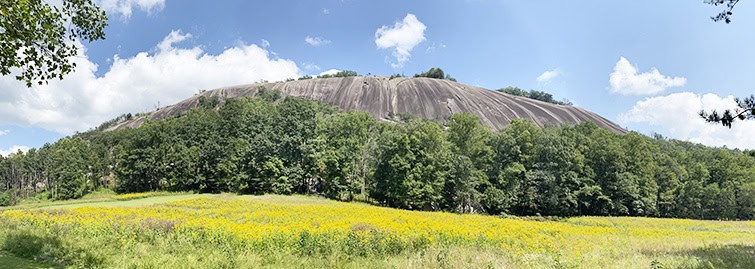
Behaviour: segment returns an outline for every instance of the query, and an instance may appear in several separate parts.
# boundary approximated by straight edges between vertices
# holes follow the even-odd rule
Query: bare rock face
[[[295,81],[242,85],[206,91],[173,105],[162,108],[152,113],[123,122],[109,129],[132,128],[138,127],[147,119],[163,119],[167,117],[180,115],[197,106],[201,96],[210,97],[217,96],[221,99],[249,96],[256,96],[261,88],[280,91],[283,96],[294,96],[318,101],[337,106],[346,111],[356,110],[368,112],[378,120],[390,120],[390,115],[396,115],[400,113],[408,113],[424,118],[445,121],[454,113],[470,112],[479,116],[481,122],[495,130],[503,128],[516,118],[529,120],[540,126],[556,126],[591,121],[601,127],[617,133],[627,132],[616,124],[596,114],[578,107],[557,105],[522,97],[514,96],[498,92],[445,80],[425,78],[350,77],[341,78],[308,79]]]

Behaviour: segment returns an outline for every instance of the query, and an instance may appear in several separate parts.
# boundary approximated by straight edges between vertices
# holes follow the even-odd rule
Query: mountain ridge
[[[201,92],[178,103],[161,108],[148,114],[137,116],[114,125],[108,129],[137,128],[146,120],[157,120],[180,115],[199,105],[199,101],[202,97],[209,98],[216,96],[222,101],[228,98],[259,96],[260,89],[277,90],[284,96],[292,96],[319,101],[339,107],[346,111],[355,110],[369,112],[375,119],[390,121],[395,114],[408,113],[422,118],[436,120],[443,122],[455,113],[469,112],[477,115],[482,123],[496,130],[501,129],[517,118],[530,120],[540,127],[579,123],[590,120],[600,127],[619,133],[627,133],[625,129],[597,114],[579,107],[553,104],[524,97],[516,96],[447,80],[428,78],[392,78],[376,76],[367,77],[349,77],[319,78],[282,82],[247,84],[220,88]]]

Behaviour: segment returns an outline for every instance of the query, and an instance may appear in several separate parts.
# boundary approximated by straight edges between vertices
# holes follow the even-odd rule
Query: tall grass
[[[676,268],[747,268],[746,264],[754,264],[755,222],[725,222],[640,218],[583,217],[555,221],[541,220],[505,219],[487,216],[407,211],[303,197],[267,196],[250,198],[226,196],[204,197],[136,208],[88,207],[48,210],[10,210],[0,213],[0,248],[21,257],[85,268],[251,268],[263,267],[284,268],[470,268],[648,268],[653,267]]]
[[[131,193],[116,195],[112,197],[112,198],[116,200],[123,201],[138,199],[153,197],[164,196],[175,195],[179,193],[163,192],[146,192],[144,193]]]

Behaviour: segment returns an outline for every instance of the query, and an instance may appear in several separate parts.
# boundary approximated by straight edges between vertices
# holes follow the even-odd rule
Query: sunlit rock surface
[[[210,97],[217,96],[221,99],[257,95],[261,87],[279,91],[285,96],[295,96],[320,101],[337,106],[347,111],[355,110],[368,112],[378,120],[391,120],[390,116],[405,112],[424,118],[445,121],[453,113],[470,112],[479,116],[483,124],[497,130],[506,126],[514,119],[518,118],[530,120],[539,126],[556,126],[564,124],[575,124],[586,121],[591,121],[602,127],[618,133],[626,132],[623,128],[599,115],[578,107],[557,105],[522,97],[514,96],[498,92],[445,80],[421,78],[353,77],[339,78],[312,79],[284,82],[249,84],[204,91],[176,104],[162,108],[156,111],[121,123],[110,129],[115,129],[140,126],[146,118],[159,119],[179,115],[198,105],[200,96]]]

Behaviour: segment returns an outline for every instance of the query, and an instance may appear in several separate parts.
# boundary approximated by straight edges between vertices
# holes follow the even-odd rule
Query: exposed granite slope
[[[602,127],[618,133],[626,132],[623,128],[599,115],[578,107],[557,105],[489,90],[445,80],[425,78],[400,78],[390,79],[386,77],[348,77],[337,78],[313,79],[283,82],[241,85],[202,92],[176,104],[162,108],[152,113],[123,122],[110,129],[114,129],[140,126],[145,119],[160,119],[181,114],[198,105],[200,96],[212,97],[217,95],[221,99],[256,95],[261,87],[279,91],[285,96],[294,96],[320,101],[337,106],[347,111],[356,110],[370,112],[375,119],[388,120],[390,115],[405,112],[425,118],[443,121],[454,113],[471,112],[478,115],[483,123],[496,130],[505,127],[513,119],[519,118],[531,120],[539,126],[550,126],[591,121]]]

